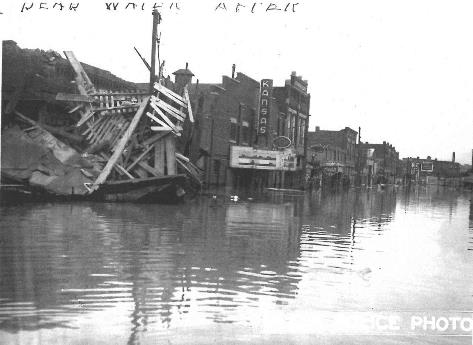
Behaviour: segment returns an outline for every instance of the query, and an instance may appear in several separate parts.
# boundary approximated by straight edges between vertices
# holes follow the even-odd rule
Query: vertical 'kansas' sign
[[[261,82],[260,98],[259,109],[258,132],[258,134],[262,135],[266,135],[268,130],[268,125],[270,113],[270,100],[272,91],[273,79],[262,79]]]

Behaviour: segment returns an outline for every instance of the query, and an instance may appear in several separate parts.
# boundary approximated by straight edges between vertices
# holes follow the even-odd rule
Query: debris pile
[[[186,86],[181,90],[171,90],[157,80],[152,94],[135,89],[128,89],[116,91],[98,89],[89,77],[85,69],[72,52],[64,52],[72,70],[75,90],[66,87],[56,94],[53,101],[49,96],[45,99],[31,99],[31,93],[25,97],[25,83],[17,84],[10,92],[3,106],[7,115],[13,117],[14,121],[8,121],[2,132],[2,177],[23,185],[32,190],[38,189],[55,196],[79,196],[104,200],[137,201],[172,201],[180,199],[191,187],[200,188],[200,171],[184,156],[176,151],[176,137],[180,137],[184,122],[194,123],[190,100]],[[51,53],[48,63],[61,58]]]

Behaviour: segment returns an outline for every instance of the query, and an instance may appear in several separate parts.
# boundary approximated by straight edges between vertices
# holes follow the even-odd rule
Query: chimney
[[[175,86],[176,90],[175,91],[180,94],[182,93],[185,86],[191,82],[194,75],[188,68],[188,64],[186,61],[186,68],[184,69],[180,69],[172,73],[175,75]]]
[[[452,161],[454,164],[455,160],[455,152],[453,152],[452,155]]]
[[[235,66],[235,64],[232,64],[232,79],[236,78],[235,77],[236,64]]]
[[[320,127],[318,126],[316,126],[315,129],[316,132],[320,131]],[[473,150],[472,149],[472,151],[473,151]],[[472,156],[473,158],[473,155]]]

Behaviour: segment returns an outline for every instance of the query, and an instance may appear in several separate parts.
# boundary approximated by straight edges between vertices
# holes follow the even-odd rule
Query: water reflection
[[[457,193],[443,190],[417,190],[409,192],[391,189],[383,191],[355,191],[326,194],[321,190],[305,196],[270,195],[256,201],[233,202],[223,199],[215,200],[204,197],[188,204],[175,206],[89,203],[61,204],[35,204],[0,208],[0,329],[13,340],[22,339],[26,330],[39,332],[46,343],[57,335],[59,328],[66,343],[73,339],[94,343],[107,330],[129,344],[145,343],[153,336],[167,337],[183,329],[208,329],[218,324],[235,330],[256,325],[270,334],[276,331],[293,332],[310,326],[310,316],[323,311],[357,311],[425,308],[435,297],[436,308],[467,307],[471,301],[469,288],[473,282],[470,269],[473,226],[473,203]],[[35,338],[35,332],[29,332],[27,336]],[[116,341],[111,334],[107,342]]]

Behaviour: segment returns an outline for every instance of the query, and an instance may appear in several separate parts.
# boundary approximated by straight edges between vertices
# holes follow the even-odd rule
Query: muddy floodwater
[[[37,203],[0,206],[0,343],[5,344],[473,344],[473,196],[471,192],[432,188],[372,190],[288,195],[273,193],[250,197],[242,195],[237,202],[221,193],[215,198],[205,196],[177,205],[148,205],[105,203]]]

